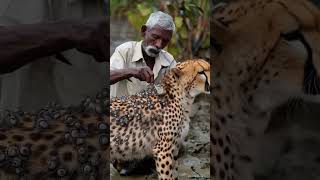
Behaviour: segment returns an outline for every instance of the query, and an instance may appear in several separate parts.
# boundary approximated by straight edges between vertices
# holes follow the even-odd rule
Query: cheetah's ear
[[[182,71],[180,69],[176,68],[172,68],[171,70],[176,77],[178,78],[182,75]]]
[[[225,3],[219,3],[219,4],[214,6],[213,13],[211,16],[210,21],[210,23],[212,27],[211,29],[212,37],[214,37],[215,43],[222,45],[229,41],[233,42],[230,40],[233,38],[233,34],[230,26],[230,22],[223,18],[220,18],[224,16],[224,12],[226,12],[228,7],[229,6]]]
[[[232,37],[233,39],[233,34],[231,30],[226,26],[222,23],[217,20],[212,20],[211,23],[213,27],[212,34],[214,35],[212,36],[217,44],[223,45],[227,42],[231,41]]]

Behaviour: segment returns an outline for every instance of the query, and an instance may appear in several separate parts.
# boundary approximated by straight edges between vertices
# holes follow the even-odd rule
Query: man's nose
[[[155,44],[155,46],[159,49],[163,49],[163,45],[162,40],[157,40]]]

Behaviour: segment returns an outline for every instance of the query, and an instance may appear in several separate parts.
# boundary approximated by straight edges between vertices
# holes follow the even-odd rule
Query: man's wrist
[[[137,75],[137,68],[128,68],[127,74],[129,79],[131,77],[136,77]]]
[[[83,29],[84,29],[82,24],[80,24],[74,20],[60,20],[62,21],[57,21],[47,24],[50,26],[52,26],[52,29],[59,29],[56,34],[59,34],[59,39],[69,44],[73,47],[78,43],[79,43],[79,39],[83,36]],[[77,29],[78,28],[80,29]]]
[[[136,72],[135,68],[126,68],[128,69],[112,70],[111,69],[110,76],[110,80],[111,84],[113,84],[122,80],[128,79],[132,77],[135,77],[135,70]]]
[[[94,40],[91,38],[95,36],[93,35],[96,33],[98,33],[98,24],[102,22],[102,20],[98,18],[94,19],[76,20],[67,20],[63,21],[63,23],[68,24],[69,40],[76,43],[77,44],[86,42],[87,43]],[[107,23],[106,19],[105,22],[106,23]]]

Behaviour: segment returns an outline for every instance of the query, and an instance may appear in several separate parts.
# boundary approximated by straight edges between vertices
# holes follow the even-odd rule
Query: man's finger
[[[155,82],[154,81],[154,75],[152,71],[151,78],[151,83]]]
[[[147,68],[144,68],[143,71],[145,77],[145,81],[149,83],[150,79],[150,76],[148,71]]]
[[[141,81],[145,81],[145,76],[143,71],[141,70],[140,69],[138,76],[140,77],[138,79]]]
[[[152,71],[149,75],[150,79],[149,83],[153,83],[154,79],[154,75]]]
[[[149,75],[150,79],[148,83],[152,83],[154,79],[154,75],[152,70],[148,67],[149,68],[146,68],[147,71]]]
[[[153,71],[149,68],[148,67],[147,71],[149,75],[149,82],[147,83],[152,83],[154,80],[154,76]]]
[[[142,72],[139,72],[139,73],[135,75],[135,78],[139,79],[141,82],[143,80],[143,76]]]

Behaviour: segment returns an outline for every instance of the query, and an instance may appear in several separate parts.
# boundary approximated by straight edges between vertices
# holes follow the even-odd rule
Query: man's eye
[[[152,35],[152,38],[157,39],[160,37],[156,35]]]

